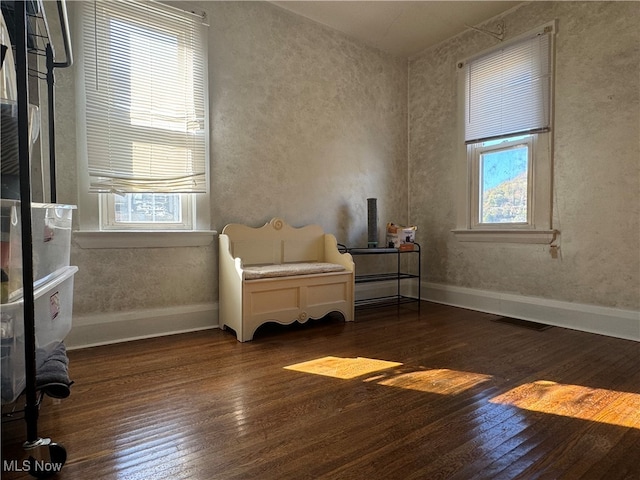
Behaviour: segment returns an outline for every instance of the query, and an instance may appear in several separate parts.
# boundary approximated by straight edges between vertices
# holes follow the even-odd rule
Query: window
[[[81,34],[83,104],[86,117],[84,124],[86,142],[85,151],[87,178],[84,183],[89,192],[99,194],[99,219],[101,229],[166,230],[180,229],[189,230],[195,227],[194,217],[208,192],[208,170],[207,71],[206,27],[200,17],[160,3],[137,1],[81,2]]]
[[[101,194],[102,206],[102,228],[107,229],[146,229],[152,226],[163,230],[184,229],[192,229],[192,202],[190,196],[185,194],[134,193],[126,194]]]
[[[466,170],[466,183],[460,197],[465,199],[455,232],[463,240],[550,242],[553,237],[551,229],[551,164],[552,46],[553,23],[498,48],[458,63],[460,103],[465,111],[460,115],[463,120]]]
[[[482,226],[527,225],[531,223],[531,211],[529,200],[532,196],[531,165],[532,143],[532,136],[528,135],[499,140],[476,143],[470,146],[474,181],[472,190],[474,202],[473,227]]]

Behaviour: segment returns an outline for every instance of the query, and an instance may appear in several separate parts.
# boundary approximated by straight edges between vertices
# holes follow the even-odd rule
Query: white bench
[[[298,228],[291,227],[280,218],[274,218],[259,229],[239,224],[227,224],[219,236],[219,287],[220,327],[233,329],[238,340],[242,342],[251,340],[258,327],[271,321],[286,325],[296,322],[305,323],[309,318],[316,319],[335,311],[340,312],[346,321],[354,321],[354,263],[350,254],[338,252],[336,237],[325,233],[320,225],[310,225]]]

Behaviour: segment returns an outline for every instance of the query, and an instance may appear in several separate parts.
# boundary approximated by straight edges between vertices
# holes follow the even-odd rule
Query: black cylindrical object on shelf
[[[377,198],[367,198],[368,212],[368,237],[367,244],[368,248],[376,248],[378,245],[378,229],[377,206]]]

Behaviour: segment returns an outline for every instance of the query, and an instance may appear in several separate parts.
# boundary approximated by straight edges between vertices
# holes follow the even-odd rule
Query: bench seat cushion
[[[245,280],[281,277],[324,273],[345,271],[346,269],[341,265],[331,263],[319,262],[311,263],[292,263],[254,266],[248,266],[243,268],[245,275]]]

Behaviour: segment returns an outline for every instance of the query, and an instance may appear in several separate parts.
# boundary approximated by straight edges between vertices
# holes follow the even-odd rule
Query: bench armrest
[[[354,272],[355,270],[355,264],[350,253],[342,253],[338,250],[337,241],[333,234],[324,234],[325,243],[324,250],[325,262],[337,264],[344,266],[348,270]]]

